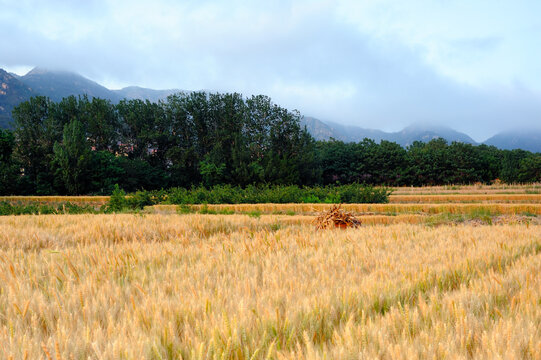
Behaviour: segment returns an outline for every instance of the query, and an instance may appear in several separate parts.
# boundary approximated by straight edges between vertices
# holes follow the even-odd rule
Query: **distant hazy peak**
[[[42,67],[35,67],[32,69],[26,74],[23,76],[41,75],[46,74],[52,72],[47,69]]]
[[[428,122],[415,122],[410,125],[403,128],[402,131],[455,131],[455,130],[448,126],[440,124],[436,124]]]
[[[36,67],[35,67],[26,74],[24,76],[45,75],[49,74],[64,75],[71,75],[75,76],[82,77],[82,76],[76,73],[68,71],[62,70],[55,70],[49,69],[42,67],[38,66]]]

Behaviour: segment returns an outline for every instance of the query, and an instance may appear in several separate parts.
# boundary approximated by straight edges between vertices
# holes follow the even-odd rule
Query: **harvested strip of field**
[[[0,221],[0,358],[70,358],[131,359],[150,358],[301,359],[362,357],[367,358],[540,358],[541,282],[541,226],[504,225],[496,227],[444,226],[433,228],[417,225],[368,226],[357,229],[317,231],[310,225],[282,225],[276,216],[261,217],[210,215],[123,215],[4,216]]]
[[[368,214],[439,214],[444,213],[494,216],[495,215],[541,215],[541,204],[476,204],[449,203],[445,204],[343,204],[342,209],[359,215]],[[328,204],[220,204],[216,205],[190,205],[185,207],[189,210],[200,211],[203,209],[218,212],[249,213],[258,212],[268,214],[285,214],[289,212],[295,214],[316,214],[329,209],[332,206]],[[156,205],[154,206],[145,208],[146,212],[169,213],[176,212],[180,206],[172,205]]]
[[[407,195],[389,195],[389,203],[541,203],[541,193],[539,194],[463,194],[441,195],[419,195],[415,194]]]

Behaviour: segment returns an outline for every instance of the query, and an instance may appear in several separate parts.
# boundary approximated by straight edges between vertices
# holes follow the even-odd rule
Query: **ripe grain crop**
[[[392,188],[395,195],[422,194],[426,195],[447,194],[511,194],[534,193],[538,194],[541,193],[541,183],[521,184],[509,184],[499,183],[501,184],[483,185],[485,184],[465,185],[452,185],[432,186],[410,187],[396,187]]]
[[[541,203],[541,193],[539,194],[456,194],[434,195],[420,195],[416,194],[404,195],[389,195],[389,203],[430,203],[434,204],[439,203],[537,203]]]
[[[491,216],[498,215],[541,215],[541,204],[488,204],[454,203],[434,204],[430,203],[422,204],[405,204],[397,203],[395,204],[342,204],[342,209],[360,215],[365,214],[440,214],[444,213],[455,214],[463,214],[474,215],[479,214]],[[315,214],[327,210],[332,206],[329,204],[293,204],[229,204],[195,205],[187,206],[193,211],[201,211],[202,208],[206,211],[244,213],[257,212],[268,214],[278,213],[283,214],[290,212],[297,214]],[[156,205],[151,207],[147,207],[145,211],[161,213],[175,212],[179,206],[171,205]]]
[[[442,226],[435,228],[418,225],[363,226],[359,229],[316,231],[312,225],[281,222],[288,216],[202,215],[121,215],[5,216],[0,222],[0,358],[113,359],[212,359],[437,358],[541,358],[541,346],[541,226],[506,225],[494,226]]]

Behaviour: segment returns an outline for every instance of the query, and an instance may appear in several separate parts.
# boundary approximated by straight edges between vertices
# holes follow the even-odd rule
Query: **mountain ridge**
[[[47,96],[52,100],[57,102],[70,95],[86,95],[90,97],[96,97],[105,98],[117,103],[121,99],[119,95],[103,86],[76,73],[65,71],[52,71],[36,67],[19,79],[32,89],[36,93]]]
[[[418,123],[410,125],[397,132],[387,132],[380,130],[364,128],[352,125],[344,125],[332,122],[325,122],[312,117],[305,117],[302,122],[317,140],[326,140],[333,139],[348,142],[355,142],[362,141],[365,137],[378,142],[383,140],[395,142],[404,147],[411,145],[415,141],[422,141],[427,142],[433,139],[440,138],[445,138],[448,142],[457,141],[477,145],[478,143],[466,134],[455,130],[446,126],[422,123]]]

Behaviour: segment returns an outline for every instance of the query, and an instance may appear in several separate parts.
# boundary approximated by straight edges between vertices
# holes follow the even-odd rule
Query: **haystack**
[[[357,219],[350,213],[341,210],[341,204],[339,205],[333,205],[331,209],[323,213],[316,218],[314,222],[316,229],[328,229],[337,227],[344,228],[352,227],[356,228],[361,226],[361,221]]]

